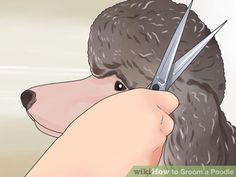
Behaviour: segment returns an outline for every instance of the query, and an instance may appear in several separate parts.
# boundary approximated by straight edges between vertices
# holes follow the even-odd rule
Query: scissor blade
[[[176,53],[178,47],[182,36],[183,30],[184,30],[188,15],[190,11],[191,7],[193,3],[193,0],[192,0],[186,12],[178,26],[173,36],[165,53],[161,63],[155,75],[154,79],[151,84],[151,89],[155,84],[159,83],[158,85],[160,86],[160,84],[163,85],[160,89],[161,90],[166,90],[166,83],[170,74],[171,69]]]
[[[173,63],[172,71],[172,75],[167,82],[167,89],[169,89],[169,88],[176,80],[184,71],[195,58],[202,50],[207,44],[219,31],[225,24],[227,21],[227,20],[219,26],[210,34],[204,39],[200,42],[187,53],[183,56],[174,64]]]

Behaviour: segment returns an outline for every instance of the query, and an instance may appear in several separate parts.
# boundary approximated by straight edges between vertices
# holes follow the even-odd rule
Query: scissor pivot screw
[[[160,88],[158,84],[154,84],[152,87],[152,90],[159,90]]]

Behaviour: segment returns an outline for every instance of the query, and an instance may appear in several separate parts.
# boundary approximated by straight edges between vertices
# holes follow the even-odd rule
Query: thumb
[[[172,132],[174,126],[174,122],[172,118],[168,115],[171,113],[176,109],[179,104],[179,102],[176,96],[173,94],[169,92],[155,91],[153,91],[154,96],[152,97],[155,99],[155,103],[159,109],[163,111],[161,116],[161,124],[160,129],[163,134],[167,136],[168,135]]]
[[[178,98],[173,94],[171,92],[161,91],[153,91],[153,96],[155,103],[157,106],[159,108],[165,112],[165,113],[169,114],[173,112],[177,107],[179,104]]]

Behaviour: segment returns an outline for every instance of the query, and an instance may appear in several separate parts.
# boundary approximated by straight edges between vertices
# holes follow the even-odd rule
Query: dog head
[[[95,20],[91,27],[88,43],[88,59],[92,75],[87,78],[77,81],[44,85],[34,87],[24,92],[21,97],[23,104],[29,115],[41,131],[53,136],[58,136],[62,134],[68,125],[85,111],[105,97],[127,90],[141,87],[146,88],[152,80],[170,40],[187,8],[185,5],[175,3],[170,0],[129,0],[115,5],[102,12]],[[180,118],[183,113],[188,112],[187,120],[191,120],[195,112],[201,108],[201,99],[198,94],[202,93],[203,102],[211,94],[214,104],[219,106],[223,100],[225,87],[225,83],[223,63],[218,45],[215,39],[212,39],[195,60],[170,88],[169,91],[173,93],[179,98],[180,104],[179,108],[173,113],[173,117],[177,125],[181,123]],[[210,31],[206,26],[193,11],[191,11],[176,55],[176,60],[182,56],[194,46],[208,35]]]

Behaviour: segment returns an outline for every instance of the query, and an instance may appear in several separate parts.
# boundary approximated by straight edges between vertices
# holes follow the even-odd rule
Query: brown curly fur
[[[102,12],[96,19],[92,25],[88,43],[88,54],[90,67],[93,74],[97,77],[105,77],[114,74],[118,76],[126,85],[130,89],[148,86],[152,80],[155,72],[158,67],[170,40],[178,24],[187,8],[185,4],[177,4],[169,0],[129,0],[115,5]],[[214,37],[207,45],[194,61],[169,90],[179,98],[180,105],[172,116],[175,122],[175,126],[173,132],[168,138],[161,160],[161,164],[174,165],[197,165],[236,164],[235,128],[230,123],[226,121],[224,114],[221,110],[220,105],[224,97],[225,82],[223,62],[218,44]],[[189,50],[208,35],[210,31],[204,23],[200,20],[195,12],[191,11],[177,52],[176,59],[180,58]]]

